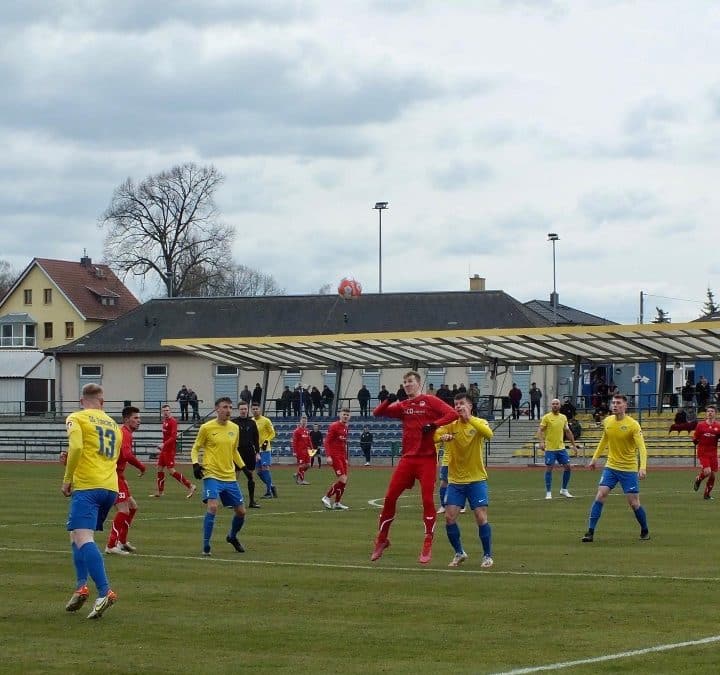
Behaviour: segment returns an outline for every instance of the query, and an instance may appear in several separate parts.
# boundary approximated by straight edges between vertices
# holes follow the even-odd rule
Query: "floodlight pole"
[[[559,238],[558,233],[548,233],[548,240],[552,242],[553,260],[553,292],[551,302],[553,309],[553,325],[557,325],[557,304],[556,281],[556,256],[555,245]]]
[[[373,208],[378,211],[379,221],[378,255],[378,275],[379,279],[378,284],[378,292],[382,294],[382,211],[388,208],[388,202],[376,202]]]

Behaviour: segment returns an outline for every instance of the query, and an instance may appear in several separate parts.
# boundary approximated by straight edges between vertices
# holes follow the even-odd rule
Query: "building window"
[[[47,339],[52,339],[53,337],[53,323],[51,322],[45,322],[44,325],[44,338]]]
[[[369,368],[364,368],[363,370],[363,374],[368,375],[379,375],[380,373],[380,369],[376,367],[371,367]]]
[[[80,365],[80,377],[102,377],[102,365]]]
[[[527,364],[518,364],[514,366],[513,367],[513,371],[517,373],[522,372],[529,372],[531,367]]]
[[[0,328],[0,347],[36,347],[36,339],[35,324],[31,324],[9,323],[10,324],[3,324]]]
[[[237,366],[223,365],[215,365],[215,371],[216,376],[232,376],[237,377],[239,374],[239,369]]]
[[[101,304],[107,306],[114,306],[116,303],[116,298],[114,297],[106,296],[102,296],[101,299]]]
[[[65,322],[65,335],[66,339],[74,339],[74,322]]]
[[[481,374],[486,372],[486,366],[484,365],[473,365],[468,367],[468,372],[470,375],[477,374]]]
[[[145,373],[145,377],[167,377],[168,368],[167,365],[145,365],[144,368]]]
[[[23,291],[24,297],[24,304],[27,305],[32,305],[32,289],[26,289]]]
[[[52,289],[50,288],[46,288],[48,289],[44,289],[44,304],[47,305],[52,304]]]

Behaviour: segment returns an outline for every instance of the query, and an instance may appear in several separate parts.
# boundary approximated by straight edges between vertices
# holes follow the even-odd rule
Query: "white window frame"
[[[144,378],[168,378],[168,364],[144,364],[143,367]],[[160,373],[151,373],[147,371],[152,368],[164,369],[164,372]]]
[[[513,372],[522,373],[526,373],[530,372],[530,365],[528,364],[518,364],[513,366]]]
[[[238,366],[234,366],[226,364],[215,364],[215,373],[214,373],[216,377],[238,377],[240,374],[240,369]],[[234,372],[220,372],[220,369],[234,369]]]
[[[79,371],[80,377],[102,377],[103,373],[103,366],[100,364],[81,364],[79,367]],[[98,372],[86,372],[86,369],[97,369]]]

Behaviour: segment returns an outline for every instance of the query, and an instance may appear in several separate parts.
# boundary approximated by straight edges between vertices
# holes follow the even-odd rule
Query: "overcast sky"
[[[640,291],[646,291],[646,322],[660,305],[677,323],[698,317],[710,286],[720,302],[719,190],[720,178],[720,4],[711,0],[429,0],[343,1],[239,0],[11,0],[3,4],[0,53],[0,173],[0,257],[21,270],[34,256],[79,260],[84,249],[99,262],[105,233],[96,225],[116,186],[129,176],[136,180],[186,161],[215,165],[227,178],[216,197],[225,221],[238,230],[234,259],[272,275],[291,294],[305,294],[352,274],[369,293],[378,290],[378,201],[390,202],[383,214],[383,292],[467,290],[469,274],[487,278],[487,289],[502,289],[519,300],[548,299],[553,283],[551,231],[559,234],[556,251],[557,288],[561,302],[626,324],[638,321]],[[153,295],[153,284],[143,290],[129,284],[144,300]]]

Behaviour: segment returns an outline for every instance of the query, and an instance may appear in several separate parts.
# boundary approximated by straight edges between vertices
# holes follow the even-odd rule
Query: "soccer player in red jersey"
[[[139,469],[141,477],[145,472],[147,468],[135,455],[132,449],[133,439],[133,433],[140,427],[140,410],[133,406],[126,406],[122,411],[122,442],[116,470],[118,477],[118,494],[115,504],[117,513],[113,521],[109,538],[105,549],[105,553],[125,555],[136,551],[135,547],[127,541],[129,527],[138,509],[136,501],[132,496],[124,472],[128,463]]]
[[[436,514],[433,498],[437,467],[437,454],[434,442],[435,429],[458,419],[458,413],[436,396],[423,394],[420,374],[411,370],[403,376],[403,389],[408,398],[400,402],[392,395],[380,403],[373,412],[373,416],[397,418],[402,420],[402,456],[393,474],[386,493],[383,507],[379,520],[379,529],[370,561],[376,561],[390,545],[388,533],[395,516],[397,500],[404,491],[413,487],[417,479],[420,483],[423,507],[423,519],[425,534],[423,546],[418,561],[422,564],[430,563]]]
[[[157,489],[156,493],[149,496],[154,497],[159,497],[163,496],[165,484],[165,469],[167,469],[171,476],[180,483],[188,490],[186,498],[191,498],[194,494],[196,490],[196,485],[192,483],[179,472],[175,468],[176,443],[177,439],[177,422],[171,413],[170,406],[166,404],[161,408],[162,416],[162,426],[163,440],[161,444],[157,446],[160,452],[157,461]]]
[[[327,464],[331,466],[337,479],[330,487],[321,500],[325,507],[329,509],[342,510],[349,508],[340,502],[347,485],[348,475],[347,443],[348,435],[348,422],[350,418],[350,408],[343,408],[340,413],[339,419],[329,426],[324,442]],[[330,499],[334,496],[334,502]]]
[[[297,463],[297,472],[294,476],[295,480],[298,485],[310,485],[305,479],[305,473],[311,466],[310,452],[314,449],[310,435],[310,431],[307,426],[307,416],[302,414],[298,427],[294,430],[292,438],[292,447]]]
[[[696,492],[706,477],[707,481],[704,491],[704,500],[712,499],[711,493],[715,483],[715,476],[718,469],[718,439],[720,435],[720,423],[716,418],[716,407],[709,404],[706,408],[706,416],[704,420],[698,423],[693,433],[693,441],[697,447],[697,456],[702,468],[694,482],[693,488]]]

